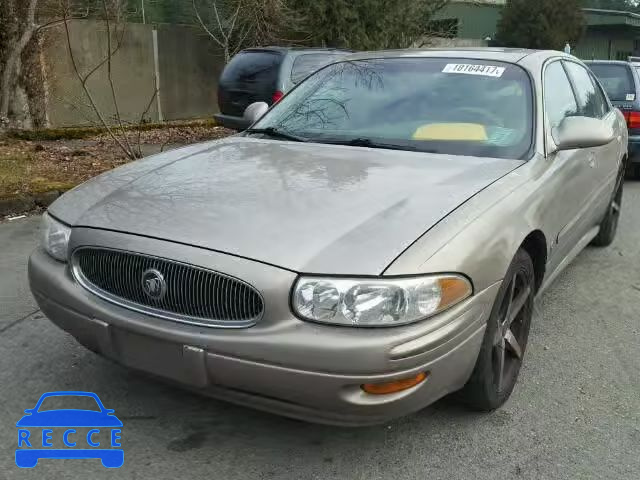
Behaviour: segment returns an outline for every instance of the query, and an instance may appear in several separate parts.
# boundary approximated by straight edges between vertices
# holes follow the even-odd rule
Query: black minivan
[[[615,61],[598,60],[585,62],[601,83],[613,105],[621,110],[627,122],[629,137],[629,147],[628,176],[633,178],[640,179],[640,75],[638,64],[622,61]]]
[[[245,49],[234,56],[224,69],[218,84],[218,104],[221,113],[214,116],[218,124],[232,129],[241,130],[250,126],[243,118],[244,111],[250,103],[263,101],[271,106],[302,80],[322,67],[350,54],[348,50],[304,48],[265,47]]]

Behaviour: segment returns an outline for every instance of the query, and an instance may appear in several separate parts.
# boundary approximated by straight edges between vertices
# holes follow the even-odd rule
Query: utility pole
[[[141,4],[142,22],[144,24],[146,24],[145,6],[145,0],[141,0]]]

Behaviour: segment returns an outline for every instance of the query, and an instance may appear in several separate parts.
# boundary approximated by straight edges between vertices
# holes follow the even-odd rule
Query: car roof
[[[290,47],[268,46],[263,47],[253,47],[242,50],[244,52],[277,52],[282,54],[293,53],[299,54],[302,53],[353,53],[355,50],[331,48],[311,47]]]
[[[592,64],[596,63],[601,64],[605,64],[624,65],[630,65],[633,63],[632,62],[617,60],[585,60],[584,62],[587,64]]]
[[[421,48],[398,50],[385,50],[374,52],[368,52],[356,53],[347,57],[347,60],[364,60],[378,58],[424,57],[467,58],[481,60],[493,60],[511,63],[518,63],[526,58],[533,57],[543,58],[560,56],[570,58],[575,58],[565,53],[553,50],[532,50],[524,48],[510,48],[480,47],[474,48],[463,47],[459,48]]]
[[[40,398],[42,399],[50,397],[63,396],[86,396],[96,398],[98,398],[96,394],[92,392],[80,391],[56,391],[54,392],[49,392],[42,394]]]

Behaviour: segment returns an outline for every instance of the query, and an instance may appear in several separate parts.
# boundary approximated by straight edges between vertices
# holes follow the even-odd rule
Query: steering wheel
[[[479,108],[475,107],[460,107],[453,110],[452,114],[462,113],[464,115],[465,113],[470,114],[476,117],[472,120],[476,120],[479,115],[483,120],[487,120],[486,125],[491,125],[504,126],[504,120],[491,112],[484,109]]]

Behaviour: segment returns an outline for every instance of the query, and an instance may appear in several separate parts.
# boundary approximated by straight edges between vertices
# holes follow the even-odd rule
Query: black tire
[[[487,326],[479,355],[470,379],[459,393],[458,398],[470,408],[479,411],[492,411],[503,405],[509,398],[515,386],[526,349],[533,310],[535,291],[535,275],[531,258],[525,250],[519,249],[510,266],[496,298]],[[511,324],[506,318],[511,317]]]
[[[631,163],[629,160],[625,172],[625,178],[631,180],[640,180],[640,163]]]
[[[600,225],[600,229],[598,235],[592,240],[591,245],[598,247],[608,247],[614,240],[617,232],[622,202],[624,181],[620,181],[618,186],[615,191],[606,213]]]

